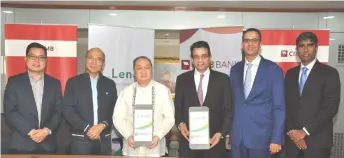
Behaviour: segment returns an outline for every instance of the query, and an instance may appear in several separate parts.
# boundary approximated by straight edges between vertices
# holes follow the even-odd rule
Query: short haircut
[[[208,51],[208,55],[211,56],[210,46],[209,46],[208,42],[204,41],[198,41],[194,43],[190,46],[190,55],[192,59],[193,57],[193,50],[196,48],[206,48]]]
[[[103,62],[105,62],[105,53],[99,48],[96,47],[94,48],[89,49],[86,53],[85,58],[87,58],[88,54],[93,51],[98,51],[102,53],[103,57]]]
[[[256,32],[258,34],[259,40],[260,42],[262,38],[260,30],[255,28],[248,28],[247,30],[243,31],[242,40],[243,41],[244,41],[244,37],[246,33],[251,32]]]
[[[151,67],[153,68],[151,60],[147,57],[145,56],[138,56],[140,57],[136,57],[133,61],[133,68],[135,68],[135,66],[138,60],[140,59],[144,59],[149,61]]]
[[[32,48],[40,48],[44,50],[45,56],[47,56],[47,48],[41,44],[36,42],[33,42],[29,44],[26,49],[26,56],[28,56],[31,49]]]
[[[309,40],[315,44],[317,47],[318,45],[318,39],[316,35],[312,32],[304,32],[300,34],[296,39],[296,46],[298,46],[300,42],[305,40]]]

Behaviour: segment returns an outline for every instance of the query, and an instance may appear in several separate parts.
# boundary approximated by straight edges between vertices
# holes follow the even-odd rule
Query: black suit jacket
[[[220,132],[223,134],[227,134],[230,129],[232,123],[233,113],[233,109],[231,89],[230,81],[228,75],[214,70],[210,70],[210,74],[209,79],[206,97],[204,101],[203,106],[207,106],[209,108],[210,136],[212,137],[215,133]],[[175,98],[174,102],[175,106],[175,119],[177,128],[182,121],[188,126],[189,118],[189,107],[196,106],[200,106],[194,79],[194,70],[181,74],[177,78],[176,85]],[[181,136],[180,139],[186,139]]]
[[[68,123],[70,124],[72,134],[80,134],[84,135],[87,133],[88,129],[92,127],[94,118],[93,109],[92,93],[90,77],[88,73],[84,73],[71,78],[67,82],[65,91],[64,95],[63,106],[64,106],[63,115]],[[106,77],[101,74],[100,73],[97,84],[98,96],[98,123],[105,123],[106,127],[101,134],[101,138],[106,135],[111,134],[111,130],[113,125],[112,117],[114,108],[117,98],[117,94],[116,85],[114,81]]]
[[[307,78],[303,91],[302,96],[300,96],[299,87],[299,78],[300,66],[297,66],[287,71],[285,81],[285,88],[286,92],[285,94],[287,113],[287,130],[307,128],[305,129],[311,134],[305,138],[306,143],[309,148],[324,148],[331,147],[333,143],[333,122],[332,120],[336,114],[339,106],[341,89],[340,80],[338,72],[335,68],[320,63],[316,61]],[[287,140],[291,140],[288,137]]]
[[[32,151],[38,148],[50,152],[56,151],[56,138],[55,134],[61,120],[61,115],[60,108],[62,100],[62,96],[61,87],[60,81],[44,73],[44,89],[42,101],[41,116],[41,121],[39,126],[38,118],[38,114],[34,97],[29,77],[28,72],[26,72],[13,76],[11,76],[8,80],[5,91],[4,100],[4,114],[7,121],[11,129],[10,149],[13,149],[21,151]],[[38,144],[33,141],[27,134],[33,129],[45,128],[44,127],[49,128],[52,132],[52,134],[47,136],[47,138],[42,142]]]

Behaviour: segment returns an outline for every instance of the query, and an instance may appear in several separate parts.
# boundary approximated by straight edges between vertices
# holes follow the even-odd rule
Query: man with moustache
[[[152,80],[152,64],[149,58],[141,56],[134,59],[133,64],[134,74],[136,81],[123,89],[120,94],[114,110],[113,121],[116,128],[123,137],[124,138],[123,149],[123,155],[128,156],[137,156],[160,157],[165,155],[168,151],[167,151],[165,135],[170,131],[173,126],[175,121],[174,116],[174,108],[171,94],[169,89],[164,85],[156,81]],[[135,144],[133,130],[134,116],[134,107],[140,104],[152,105],[153,111],[153,138],[152,142],[146,145],[139,145]]]
[[[286,138],[286,156],[289,158],[330,158],[331,154],[331,148],[333,144],[333,119],[337,113],[340,101],[341,85],[338,71],[332,67],[321,63],[315,58],[318,50],[318,40],[316,35],[311,32],[304,32],[299,35],[296,40],[296,46],[297,54],[301,62],[301,64],[287,71],[285,81],[286,92],[287,124],[288,135]]]
[[[233,86],[234,110],[234,116],[232,129],[229,135],[229,137],[233,158],[268,158],[281,150],[281,146],[283,142],[285,115],[284,84],[284,78],[282,69],[275,63],[266,59],[259,55],[259,53],[261,46],[261,34],[259,30],[254,28],[250,28],[243,32],[242,43],[242,48],[244,53],[245,59],[232,67],[230,73],[231,85]]]
[[[86,52],[86,72],[71,78],[67,81],[63,103],[64,107],[63,114],[67,122],[71,128],[71,136],[70,153],[77,155],[111,155],[112,151],[111,146],[111,134],[113,122],[112,121],[112,116],[117,97],[116,85],[114,81],[104,76],[101,72],[105,63],[105,53],[99,48],[92,48]]]
[[[11,130],[11,135],[9,147],[9,152],[15,154],[52,154],[56,152],[56,132],[61,120],[61,115],[60,111],[62,100],[61,86],[60,81],[46,74],[45,69],[47,65],[47,51],[46,47],[38,43],[32,43],[27,46],[25,61],[27,71],[17,75],[9,77],[6,87],[4,97],[4,114],[7,122]]]
[[[184,157],[184,156],[192,158],[220,158],[226,154],[224,137],[230,129],[232,121],[233,113],[231,86],[228,75],[211,69],[209,67],[211,60],[211,51],[208,43],[204,41],[197,41],[191,45],[190,49],[192,61],[195,69],[184,73],[177,77],[175,93],[175,110],[176,125],[180,131],[181,135],[179,139],[179,156]],[[211,139],[209,138],[211,146],[209,150],[190,150],[189,145],[189,108],[193,106],[207,106],[209,109],[209,126]]]

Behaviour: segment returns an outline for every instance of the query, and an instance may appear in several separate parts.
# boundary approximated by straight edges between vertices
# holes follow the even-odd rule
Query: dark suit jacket
[[[245,146],[252,149],[269,149],[270,143],[281,144],[283,143],[284,134],[285,118],[284,80],[284,78],[282,69],[277,64],[262,57],[261,58],[257,72],[250,92],[247,98],[245,98],[244,91],[244,73],[245,60],[238,63],[231,68],[230,78],[233,89],[234,107],[234,117],[232,130],[230,134],[230,139],[232,146],[239,146],[243,140],[245,145]]]
[[[338,71],[334,68],[320,63],[316,61],[307,78],[303,91],[302,96],[300,96],[299,87],[299,78],[300,66],[297,66],[287,71],[285,80],[286,94],[287,120],[287,130],[298,129],[305,127],[310,134],[305,140],[308,148],[327,148],[332,146],[333,142],[333,124],[332,120],[336,114],[338,110],[340,100],[341,86]]]
[[[210,70],[210,74],[206,97],[204,101],[203,106],[207,106],[209,109],[210,121],[210,136],[212,137],[215,133],[220,132],[223,134],[227,134],[231,126],[233,114],[232,96],[231,91],[231,87],[228,75],[214,70]],[[175,98],[174,102],[175,106],[175,117],[176,127],[183,121],[188,127],[189,117],[189,107],[196,106],[200,106],[194,79],[194,70],[181,74],[177,77],[176,86]],[[179,139],[185,139],[182,135]]]
[[[38,147],[46,151],[53,152],[56,150],[56,139],[55,135],[61,119],[61,115],[60,108],[62,100],[62,96],[61,87],[60,81],[44,73],[44,89],[42,102],[41,121],[39,126],[38,119],[38,115],[35,101],[29,77],[28,72],[26,72],[10,77],[6,86],[4,98],[4,112],[6,120],[10,127],[12,132],[11,134],[10,149],[13,149],[23,151],[33,151]],[[44,128],[45,127],[49,128],[52,132],[52,134],[47,136],[47,137],[43,142],[38,144],[31,140],[28,134],[32,129]]]
[[[87,133],[88,129],[92,127],[94,118],[93,109],[92,93],[90,77],[88,73],[84,73],[71,78],[67,82],[65,91],[64,95],[63,106],[64,106],[63,115],[68,123],[70,124],[72,134],[79,134],[83,135]],[[98,123],[102,123],[106,124],[106,127],[101,134],[101,138],[110,133],[113,125],[112,117],[114,108],[117,98],[117,94],[116,85],[114,81],[106,77],[101,74],[100,73],[97,84],[98,96]],[[85,130],[86,126],[88,128]]]

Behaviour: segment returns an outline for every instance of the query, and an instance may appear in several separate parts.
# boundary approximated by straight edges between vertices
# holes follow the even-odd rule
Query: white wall
[[[13,14],[9,14],[1,13],[2,19],[1,29],[2,33],[2,39],[1,44],[4,45],[3,28],[4,23],[37,23],[60,24],[76,24],[80,30],[78,36],[78,72],[84,71],[84,54],[87,49],[87,28],[89,23],[110,25],[131,26],[144,28],[161,29],[167,30],[170,29],[182,29],[208,27],[241,25],[245,28],[249,27],[283,29],[287,28],[316,29],[331,29],[331,38],[337,39],[330,42],[330,47],[331,51],[330,55],[329,64],[336,67],[341,74],[342,87],[344,87],[344,67],[339,66],[336,62],[338,43],[344,44],[344,13],[297,13],[245,12],[225,12],[175,11],[139,11],[109,10],[70,10],[62,9],[58,10],[54,9],[34,9],[12,8],[0,8],[3,10],[13,11]],[[179,51],[175,46],[168,44],[164,46],[163,42],[159,41],[161,44],[155,45],[159,52],[164,52],[164,49],[175,49],[175,54],[171,51],[167,52],[168,56],[178,56]],[[338,115],[338,120],[342,120],[341,124],[343,124],[344,116],[344,101],[342,101],[340,112]],[[339,128],[339,123],[337,123],[336,132],[344,133],[344,127]],[[327,16],[336,16],[332,19],[322,19]],[[5,47],[1,47],[1,54],[3,55]],[[4,77],[2,77],[2,88],[4,84]],[[111,16],[110,13],[115,13],[119,15]],[[160,53],[159,56],[163,56],[167,53]],[[344,91],[342,96],[344,100]]]

